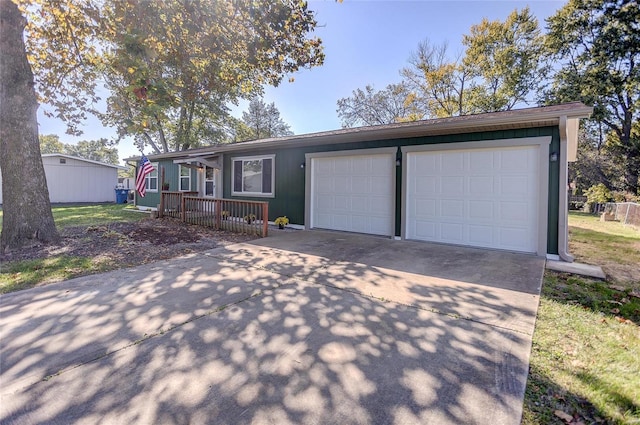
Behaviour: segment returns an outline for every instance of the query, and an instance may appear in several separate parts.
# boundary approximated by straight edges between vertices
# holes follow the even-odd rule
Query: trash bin
[[[127,203],[128,194],[129,190],[127,189],[121,189],[117,188],[115,189],[116,197],[116,203],[119,204],[123,204]]]

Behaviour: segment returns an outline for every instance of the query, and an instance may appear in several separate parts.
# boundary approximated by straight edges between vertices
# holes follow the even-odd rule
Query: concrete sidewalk
[[[5,423],[425,423],[519,423],[529,354],[544,260],[535,257],[502,253],[496,257],[489,251],[402,242],[327,232],[294,232],[249,243],[234,245],[200,254],[0,296],[0,422]],[[443,254],[452,259],[443,267],[416,265]],[[402,249],[419,259],[388,268]],[[461,276],[460,267],[473,259],[472,275]]]

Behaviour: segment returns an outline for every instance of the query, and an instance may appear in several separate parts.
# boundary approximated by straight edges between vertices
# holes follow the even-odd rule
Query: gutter
[[[559,123],[560,137],[560,147],[559,164],[560,168],[559,177],[558,236],[558,253],[561,259],[566,262],[572,263],[575,259],[568,251],[568,163],[567,159],[568,147],[568,119],[566,115],[560,117]]]

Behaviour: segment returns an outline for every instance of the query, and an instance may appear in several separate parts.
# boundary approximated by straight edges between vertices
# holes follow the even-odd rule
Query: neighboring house
[[[126,170],[126,167],[94,161],[62,154],[42,154],[42,160],[45,171],[50,200],[53,203],[70,203],[115,202],[115,188],[118,183],[117,170]],[[0,205],[2,202],[2,193],[0,193]]]
[[[160,203],[161,173],[172,191],[197,191],[200,196],[269,201],[269,220],[283,215],[307,229],[325,229],[381,235],[391,237],[532,253],[571,260],[567,250],[567,162],[576,159],[578,121],[591,115],[592,109],[579,102],[561,105],[340,130],[252,141],[149,156],[157,170],[147,177],[147,197],[135,199],[140,207],[154,208]]]

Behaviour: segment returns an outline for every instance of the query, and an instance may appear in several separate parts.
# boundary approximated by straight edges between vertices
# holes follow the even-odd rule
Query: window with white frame
[[[158,190],[158,164],[157,162],[155,163],[151,163],[154,169],[153,171],[145,176],[145,185],[146,191],[151,192],[157,192]]]
[[[274,197],[274,179],[275,175],[274,170],[275,154],[268,156],[260,156],[236,158],[232,158],[232,173],[233,177],[232,188],[232,195]]]
[[[215,196],[215,169],[211,167],[205,167],[205,196],[211,197]]]
[[[179,170],[179,191],[190,191],[191,189],[191,170],[187,167],[180,165]]]

